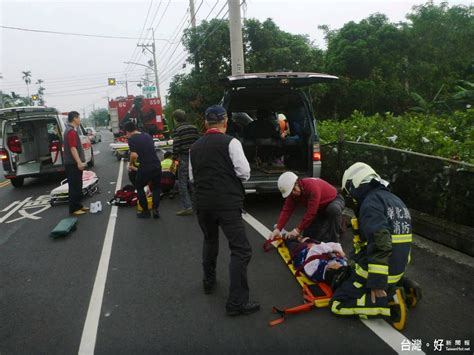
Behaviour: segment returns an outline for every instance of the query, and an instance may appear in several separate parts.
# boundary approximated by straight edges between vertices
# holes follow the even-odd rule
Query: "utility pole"
[[[157,97],[160,98],[160,93],[158,77],[158,73],[156,55],[155,37],[154,30],[153,28],[148,29],[152,31],[152,44],[137,44],[138,47],[141,47],[149,51],[153,56],[153,69],[155,76],[155,83],[156,87]],[[153,48],[152,49],[151,51],[148,47],[149,47]]]
[[[190,13],[191,19],[191,24],[194,31],[195,34],[196,32],[196,16],[194,4],[194,0],[189,0]],[[199,57],[198,52],[196,47],[194,54],[195,65],[195,69],[198,73],[199,71]]]
[[[242,34],[241,21],[240,4],[240,0],[228,0],[229,14],[230,47],[231,51],[232,75],[241,75],[245,73],[243,53],[243,45]]]

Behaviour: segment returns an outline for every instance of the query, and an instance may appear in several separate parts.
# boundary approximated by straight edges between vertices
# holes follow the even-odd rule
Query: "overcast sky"
[[[8,93],[12,91],[26,96],[27,91],[21,72],[28,70],[32,73],[31,93],[36,92],[38,85],[33,84],[39,79],[44,79],[46,105],[65,111],[76,110],[90,112],[93,108],[106,107],[108,98],[125,95],[125,86],[107,87],[107,77],[113,77],[120,81],[129,80],[129,93],[136,95],[141,93],[135,82],[144,77],[145,67],[127,65],[123,62],[130,61],[145,64],[151,58],[149,54],[143,53],[136,47],[137,43],[151,43],[147,40],[98,38],[31,32],[0,28],[0,71],[3,77],[0,81],[2,90]],[[135,38],[151,38],[150,26],[155,28],[161,96],[166,96],[169,83],[173,75],[186,70],[181,67],[187,57],[179,41],[183,29],[189,26],[189,0],[101,1],[14,1],[0,0],[0,25],[28,29]],[[243,16],[263,20],[271,17],[282,30],[296,34],[307,34],[320,47],[324,47],[323,35],[317,26],[325,24],[336,30],[349,21],[359,21],[376,12],[385,13],[392,22],[404,21],[407,13],[411,11],[412,6],[425,3],[417,0],[401,1],[372,0],[368,1],[339,1],[307,0],[281,1],[247,0],[247,6],[243,8]],[[215,17],[227,3],[223,0],[202,0],[194,0],[197,11],[197,22]],[[470,0],[449,1],[450,4],[471,4]],[[218,18],[222,18],[228,8],[224,8]]]

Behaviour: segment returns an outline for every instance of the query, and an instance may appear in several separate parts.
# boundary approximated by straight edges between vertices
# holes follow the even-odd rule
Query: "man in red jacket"
[[[291,238],[298,238],[304,230],[303,236],[323,242],[339,242],[342,226],[342,212],[345,206],[345,203],[343,198],[332,185],[321,179],[317,178],[305,178],[299,179],[297,175],[291,172],[285,172],[279,178],[278,183],[278,187],[285,201],[275,228],[271,235],[273,237],[280,235],[281,231],[286,225],[298,204],[305,205],[306,211],[302,220],[287,236]]]

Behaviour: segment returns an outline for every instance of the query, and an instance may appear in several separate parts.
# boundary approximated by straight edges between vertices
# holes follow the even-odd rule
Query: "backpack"
[[[108,202],[112,205],[113,205],[125,207],[130,206],[136,206],[138,201],[138,197],[134,186],[132,185],[125,185],[123,188],[116,191],[113,198]]]

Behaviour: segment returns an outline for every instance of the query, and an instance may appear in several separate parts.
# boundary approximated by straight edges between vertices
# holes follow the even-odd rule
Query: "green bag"
[[[54,238],[63,237],[69,234],[70,232],[75,230],[78,219],[76,218],[65,218],[58,223],[55,228],[51,231],[50,236]]]

